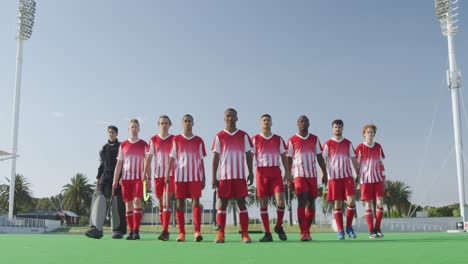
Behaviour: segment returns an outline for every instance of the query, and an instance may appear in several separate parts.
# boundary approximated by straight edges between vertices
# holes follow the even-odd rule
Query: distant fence
[[[19,218],[15,218],[9,221],[9,218],[4,216],[0,216],[0,233],[42,233],[52,231],[56,229],[60,226],[60,221],[53,220],[37,219]]]
[[[381,228],[385,232],[437,232],[456,229],[456,223],[462,221],[462,217],[427,217],[423,218],[391,218],[383,219]],[[356,219],[355,225],[355,229],[360,232],[368,232],[366,219]]]

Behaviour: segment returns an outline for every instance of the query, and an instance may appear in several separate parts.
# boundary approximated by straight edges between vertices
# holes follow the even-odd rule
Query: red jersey
[[[380,144],[376,143],[370,146],[365,143],[362,143],[357,146],[356,151],[356,155],[358,162],[360,165],[360,183],[374,183],[382,181],[383,172],[381,169],[380,163],[385,157],[383,150]]]
[[[279,167],[281,163],[281,154],[285,153],[286,146],[284,140],[280,136],[273,134],[269,137],[265,137],[264,135],[260,133],[252,137],[253,149],[253,154],[255,155],[256,167]]]
[[[350,159],[355,156],[354,148],[351,142],[347,139],[343,138],[339,141],[333,138],[324,143],[323,150],[323,156],[327,161],[327,170],[329,179],[341,179],[349,177],[353,177]]]
[[[205,146],[203,140],[199,137],[195,135],[189,138],[187,138],[182,134],[173,137],[173,144],[170,156],[174,158],[176,163],[175,174],[174,182],[189,182],[202,181],[204,176],[203,173],[203,159],[206,155]]]
[[[154,179],[162,178],[165,176],[165,172],[169,163],[170,155],[172,148],[172,141],[174,137],[173,135],[169,135],[163,138],[159,135],[155,135],[150,139],[149,146],[149,150],[148,154],[153,155],[154,165]],[[170,171],[169,176],[174,176],[175,162],[173,167]]]
[[[253,146],[249,136],[247,133],[241,130],[237,130],[231,134],[227,130],[223,130],[218,132],[214,140],[212,148],[212,152],[218,153],[219,155],[220,164],[218,168],[217,177],[218,180],[246,179],[245,168],[245,153],[251,150]]]
[[[143,177],[144,163],[145,155],[148,147],[147,143],[143,140],[139,139],[135,142],[131,142],[129,138],[120,144],[117,160],[123,160],[122,180],[131,180],[140,179]]]
[[[292,173],[294,177],[315,178],[318,176],[316,168],[316,156],[322,153],[321,145],[318,137],[312,134],[308,134],[305,138],[297,134],[288,139],[288,149],[287,156],[292,158]]]

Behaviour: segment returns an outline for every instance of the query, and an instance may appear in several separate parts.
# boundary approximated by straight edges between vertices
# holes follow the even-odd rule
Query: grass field
[[[89,239],[83,235],[71,234],[24,235],[14,234],[0,234],[0,263],[57,263],[64,264],[87,263],[214,263],[222,264],[237,263],[282,263],[286,264],[307,263],[357,263],[361,264],[370,263],[394,263],[398,264],[409,263],[468,263],[468,233],[455,234],[441,233],[387,233],[384,239],[372,240],[368,239],[366,234],[358,234],[358,239],[354,240],[337,241],[335,233],[325,233],[313,234],[313,242],[299,242],[297,233],[289,234],[288,241],[283,242],[274,237],[276,241],[272,243],[264,243],[256,242],[262,234],[252,234],[253,244],[241,244],[239,234],[227,234],[225,244],[213,244],[214,235],[205,235],[205,239],[202,243],[189,242],[181,243],[175,242],[175,235],[171,235],[171,241],[166,242],[158,241],[153,233],[142,234],[142,239],[138,241],[112,240],[109,235],[99,240]],[[187,238],[191,240],[192,236],[188,234]]]

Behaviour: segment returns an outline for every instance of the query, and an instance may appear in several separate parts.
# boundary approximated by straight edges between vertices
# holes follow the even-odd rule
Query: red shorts
[[[284,192],[284,185],[281,173],[280,167],[257,167],[256,174],[257,196],[260,198],[272,196],[276,193],[280,193]]]
[[[197,181],[193,182],[176,182],[175,185],[175,197],[178,199],[193,198],[197,198],[201,197],[202,190],[200,181]]]
[[[355,187],[354,180],[351,176],[343,179],[332,179],[328,181],[328,194],[327,201],[342,200],[346,200],[347,196],[350,196],[355,194]]]
[[[155,193],[156,197],[161,197],[163,196],[163,192],[166,191],[166,187],[165,178],[163,177],[161,178],[154,179],[154,185]],[[171,177],[170,178],[169,189],[169,193],[174,193],[175,189],[174,178],[173,176]]]
[[[122,195],[124,202],[129,202],[137,198],[141,200],[141,199],[143,195],[143,184],[141,179],[136,179],[138,180],[122,180],[121,183],[121,189]]]
[[[232,180],[222,180],[218,181],[218,189],[217,194],[219,198],[237,198],[246,197],[248,196],[247,183],[245,179],[234,179]]]
[[[376,200],[377,197],[383,197],[384,195],[384,186],[383,182],[378,182],[376,183],[369,183],[361,184],[361,200],[363,201]]]
[[[318,195],[317,178],[294,177],[294,182],[295,190],[296,194],[307,193],[308,193],[309,198],[310,197],[316,198]]]

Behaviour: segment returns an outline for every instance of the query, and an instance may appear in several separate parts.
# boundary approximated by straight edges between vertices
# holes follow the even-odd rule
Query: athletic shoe
[[[179,242],[185,242],[185,233],[179,233],[179,234],[176,241]]]
[[[196,242],[200,242],[204,239],[203,238],[200,232],[195,232],[194,235],[194,241]]]
[[[139,240],[140,239],[139,230],[138,229],[134,231],[133,239],[135,240]]]
[[[103,237],[103,231],[100,231],[95,228],[90,228],[85,234],[86,236],[90,238],[99,239]]]
[[[347,227],[346,229],[346,233],[347,233],[349,237],[355,239],[356,237],[356,235],[352,227]]]
[[[311,238],[310,232],[308,232],[306,233],[307,241],[312,241],[312,236]]]
[[[279,227],[275,226],[274,230],[278,235],[280,240],[285,241],[287,240],[287,237],[282,226]]]
[[[301,233],[300,236],[300,241],[307,242],[305,241],[309,241],[306,233]]]
[[[122,239],[123,238],[123,234],[119,233],[113,233],[112,238],[113,239]]]
[[[162,232],[159,237],[160,239],[160,240],[164,241],[168,241],[169,239],[169,232],[167,231],[162,231]]]
[[[261,242],[273,242],[272,234],[270,233],[265,233],[265,235],[261,238],[258,240]]]
[[[375,229],[371,231],[369,235],[369,238],[373,239],[377,237],[377,233],[376,233]]]
[[[224,232],[218,231],[217,235],[214,241],[216,243],[224,243],[225,241],[225,236]]]
[[[249,232],[242,232],[242,242],[245,243],[251,243],[252,241],[248,233]]]
[[[380,228],[375,228],[375,231],[378,238],[383,238],[384,236],[384,235],[381,230]]]
[[[345,238],[345,232],[342,230],[341,229],[338,233],[338,239],[340,240],[344,240]]]
[[[127,240],[134,240],[134,233],[132,232],[130,232],[126,239]]]

